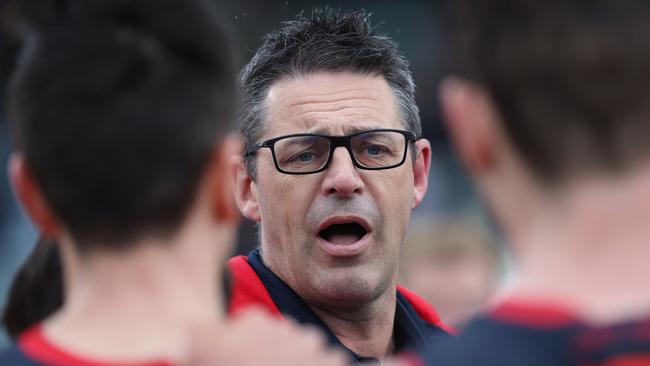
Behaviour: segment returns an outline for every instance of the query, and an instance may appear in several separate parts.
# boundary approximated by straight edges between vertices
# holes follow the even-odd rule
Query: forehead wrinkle
[[[341,129],[344,130],[350,130],[359,123],[377,128],[382,128],[391,127],[393,123],[392,119],[400,119],[399,114],[388,111],[384,111],[383,105],[378,105],[377,103],[364,105],[351,105],[347,101],[344,103],[338,103],[333,105],[323,106],[316,106],[306,107],[302,105],[295,104],[293,108],[284,109],[280,114],[286,118],[285,120],[302,130],[306,128],[310,132],[316,129],[323,132],[340,127],[345,127],[346,122],[355,121],[354,125]],[[330,126],[328,128],[322,126],[322,125]],[[391,114],[395,118],[390,118]]]
[[[390,110],[390,107],[374,98],[359,98],[351,99],[347,99],[323,101],[317,100],[307,101],[303,100],[291,103],[285,106],[277,106],[282,110],[281,114],[291,119],[321,119],[325,118],[340,119],[347,119],[358,115],[363,116],[371,120],[378,121],[384,120],[386,115],[398,115],[397,111]]]
[[[288,109],[303,108],[301,109],[323,107],[325,111],[331,110],[333,108],[338,108],[340,104],[349,105],[348,108],[361,107],[373,108],[369,106],[380,102],[377,98],[369,97],[350,97],[342,96],[339,98],[335,98],[329,99],[312,96],[304,96],[299,98],[300,100],[294,101],[283,107]],[[332,106],[331,108],[327,108],[328,106]]]
[[[348,135],[382,128],[381,126],[365,125],[361,125],[359,126],[344,126],[340,128],[343,132],[343,135]],[[306,133],[311,133],[318,134],[329,135],[330,131],[327,127],[321,126],[314,126],[306,131]],[[330,135],[333,136],[338,136],[336,135]]]
[[[349,89],[345,89],[328,92],[312,92],[312,95],[308,97],[318,98],[331,96],[341,94],[349,94],[353,92],[360,92],[364,94],[368,91],[362,88],[351,88]],[[369,99],[371,98],[367,98],[365,99]]]
[[[363,116],[369,119],[373,120],[377,120],[377,116],[373,116],[373,112],[377,112],[377,109],[369,106],[341,106],[329,109],[309,110],[305,111],[301,111],[291,117],[295,118],[299,118],[316,119],[309,116],[315,115],[321,119],[329,114],[340,112],[351,111],[350,115],[359,116]],[[341,116],[336,116],[340,119],[346,119],[352,117],[349,115],[345,115]]]

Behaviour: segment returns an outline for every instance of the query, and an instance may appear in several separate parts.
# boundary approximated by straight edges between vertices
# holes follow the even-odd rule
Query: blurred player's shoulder
[[[573,366],[577,365],[592,366],[612,365],[621,366],[635,366],[650,365],[650,314],[643,318],[606,326],[596,326],[580,320],[574,313],[560,306],[548,304],[538,304],[513,300],[504,303],[489,313],[477,318],[468,325],[457,340],[442,350],[426,350],[422,357],[425,364],[443,366],[453,365],[512,366],[518,365],[535,366]]]

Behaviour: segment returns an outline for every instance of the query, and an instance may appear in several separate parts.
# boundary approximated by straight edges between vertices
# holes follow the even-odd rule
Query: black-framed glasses
[[[347,149],[356,168],[368,170],[378,170],[394,168],[403,164],[407,156],[408,143],[416,139],[415,133],[409,131],[392,129],[375,129],[344,136],[332,136],[317,134],[293,134],[270,139],[249,147],[246,152],[245,157],[255,153],[260,149],[265,147],[271,149],[276,169],[280,172],[287,174],[310,174],[325,171],[329,165],[335,149],[340,146]]]

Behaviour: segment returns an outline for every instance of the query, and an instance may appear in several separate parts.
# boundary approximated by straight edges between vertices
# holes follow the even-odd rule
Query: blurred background
[[[453,325],[461,325],[485,300],[504,278],[504,254],[500,244],[480,208],[470,184],[451,149],[439,116],[436,88],[445,63],[443,27],[444,0],[358,1],[239,0],[235,1],[219,1],[223,17],[233,35],[239,62],[242,66],[249,60],[264,34],[277,28],[281,21],[290,19],[302,10],[308,12],[312,6],[327,5],[350,10],[363,8],[374,13],[374,24],[379,30],[399,42],[402,50],[410,61],[418,90],[417,97],[423,124],[424,136],[433,143],[433,159],[428,193],[423,203],[414,211],[412,223],[403,253],[401,282],[427,298],[439,311],[442,319]],[[11,150],[5,115],[0,113],[0,310],[4,307],[7,291],[14,273],[36,241],[37,234],[18,207],[11,193],[6,174],[6,162]],[[0,32],[0,105],[3,113],[6,82],[12,71],[19,44],[5,32]],[[255,225],[245,221],[241,226],[238,253],[244,254],[257,245]],[[8,341],[0,329],[0,349],[6,347]]]

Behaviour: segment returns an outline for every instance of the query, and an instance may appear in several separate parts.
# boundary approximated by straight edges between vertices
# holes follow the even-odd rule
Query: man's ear
[[[239,209],[244,216],[252,221],[259,222],[261,218],[259,210],[259,206],[256,189],[256,183],[248,173],[244,159],[239,155],[232,161],[233,171],[235,171],[234,177],[235,197],[236,202]]]
[[[414,180],[414,191],[412,208],[417,207],[423,199],[428,187],[428,177],[430,169],[431,159],[431,147],[429,141],[423,138],[415,142],[416,149],[417,153],[413,168]]]
[[[54,214],[51,210],[41,190],[26,163],[23,156],[19,153],[13,153],[9,159],[8,168],[9,177],[17,197],[20,202],[33,223],[40,232],[43,238],[48,239],[56,239],[59,234],[60,228],[59,222]]]
[[[229,135],[222,139],[218,147],[215,151],[215,155],[213,158],[211,188],[213,200],[213,209],[217,219],[221,222],[237,224],[240,219],[240,215],[233,198],[233,193],[232,178],[234,173],[231,167],[231,161],[234,155],[238,154],[241,149],[241,140],[233,135]]]
[[[496,127],[498,117],[491,99],[485,90],[477,85],[456,77],[447,77],[441,82],[439,90],[444,119],[460,159],[472,175],[478,176],[493,168],[495,157]]]

